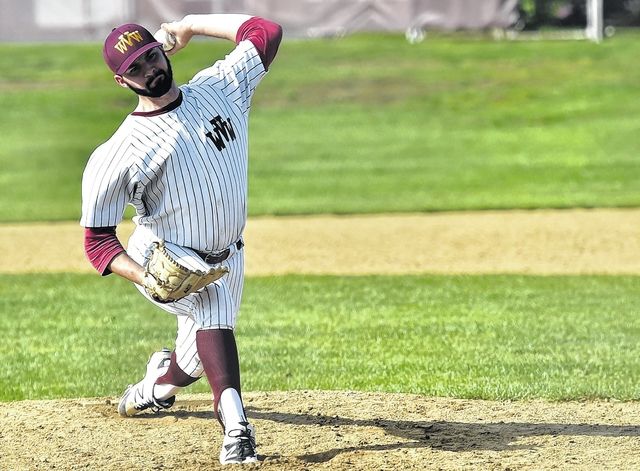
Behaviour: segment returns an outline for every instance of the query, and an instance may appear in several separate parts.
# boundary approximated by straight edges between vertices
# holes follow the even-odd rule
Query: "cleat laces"
[[[252,436],[249,429],[246,427],[250,424],[247,422],[239,422],[244,427],[241,429],[230,430],[226,436],[237,439],[232,443],[225,445],[228,459],[238,459],[239,461],[243,461],[247,458],[256,457],[256,445],[255,440]]]

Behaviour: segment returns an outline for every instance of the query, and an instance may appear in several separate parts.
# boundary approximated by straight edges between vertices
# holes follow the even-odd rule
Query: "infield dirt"
[[[293,470],[319,469],[342,470],[390,470],[463,469],[496,470],[579,469],[588,470],[617,469],[640,469],[640,404],[607,402],[571,403],[473,401],[407,395],[318,391],[295,391],[291,392],[247,393],[245,397],[248,414],[258,431],[260,465],[251,465],[248,469]],[[211,411],[211,404],[206,395],[181,397],[172,410],[157,415],[147,414],[122,420],[115,411],[115,398],[65,400],[61,401],[27,401],[5,404],[0,413],[2,420],[0,459],[3,470],[49,469],[132,470],[201,470],[218,469],[217,456],[221,442],[220,431]]]
[[[278,470],[318,469],[359,470],[487,469],[506,470],[535,469],[640,470],[640,403],[608,401],[563,402],[529,401],[499,402],[438,398],[401,394],[317,391],[286,392],[247,392],[245,398],[249,417],[257,426],[261,463],[255,467]],[[640,210],[608,210],[528,211],[383,216],[262,218],[250,220],[246,234],[248,275],[295,273],[358,274],[375,273],[425,273],[640,274]],[[62,469],[121,470],[195,470],[218,469],[217,458],[221,438],[208,395],[181,396],[172,410],[123,420],[115,411],[116,398],[7,402],[0,407],[0,470]],[[0,225],[0,273],[90,271],[82,253],[82,230],[76,224]]]
[[[348,275],[438,273],[445,274],[468,273],[587,274],[640,274],[640,209],[601,209],[597,210],[572,210],[500,211],[386,215],[255,218],[250,219],[245,232],[246,272],[247,276],[291,274],[344,274]],[[93,272],[83,253],[83,229],[74,223],[0,224],[0,273],[51,272]],[[132,223],[122,223],[118,229],[121,240],[126,241],[133,228]]]

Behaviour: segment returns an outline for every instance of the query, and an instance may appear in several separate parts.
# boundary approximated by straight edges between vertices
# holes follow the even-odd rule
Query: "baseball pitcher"
[[[157,411],[173,406],[176,392],[205,375],[213,391],[214,412],[225,430],[220,463],[256,463],[255,428],[248,422],[242,401],[238,355],[234,333],[243,287],[243,235],[247,214],[248,121],[252,95],[275,57],[282,35],[282,27],[266,19],[237,14],[188,15],[179,21],[164,24],[155,36],[139,24],[124,24],[114,29],[104,41],[103,56],[118,86],[135,92],[139,104],[124,120],[112,137],[93,152],[83,174],[81,225],[85,227],[85,253],[92,264],[102,276],[114,273],[131,281],[150,302],[177,317],[177,335],[174,351],[163,349],[151,355],[144,378],[124,391],[117,408],[120,415],[128,418],[146,409]],[[197,73],[188,83],[179,87],[174,82],[169,57],[188,45],[194,35],[232,40],[237,46],[224,58]],[[116,235],[116,226],[121,222],[126,205],[135,207],[135,230],[125,250]]]

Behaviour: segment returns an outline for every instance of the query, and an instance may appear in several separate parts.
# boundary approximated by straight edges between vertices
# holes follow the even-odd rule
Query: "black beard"
[[[163,96],[172,88],[173,78],[172,68],[170,63],[167,59],[168,68],[167,72],[163,71],[159,71],[153,76],[147,79],[145,88],[137,88],[129,85],[132,91],[138,95],[156,98]],[[158,76],[162,78],[153,86],[150,85]]]

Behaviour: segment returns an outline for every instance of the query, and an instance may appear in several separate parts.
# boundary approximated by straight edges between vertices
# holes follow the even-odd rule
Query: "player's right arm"
[[[238,44],[245,39],[252,42],[259,54],[265,70],[268,69],[276,54],[283,35],[282,27],[276,23],[260,17],[240,14],[199,14],[185,16],[182,20],[169,23],[164,23],[160,26],[166,31],[174,35],[176,39],[176,45],[166,54],[173,55],[188,44],[192,37],[198,35],[229,40]]]
[[[174,35],[176,39],[176,45],[168,54],[173,55],[181,49],[185,47],[194,35],[200,35],[235,41],[237,33],[243,23],[252,18],[250,15],[238,14],[192,14],[184,17],[182,20],[169,23],[162,23],[161,28]]]
[[[80,224],[85,227],[84,242],[85,253],[89,261],[101,275],[116,274],[141,285],[144,274],[143,268],[129,257],[116,234],[116,227],[121,221],[126,205],[130,202],[135,186],[136,177],[131,173],[130,154],[127,139],[116,135],[106,143],[97,148],[91,156],[83,174],[82,189],[82,216]]]
[[[162,25],[165,30],[179,34],[182,29],[188,29],[187,37],[194,33],[233,40],[237,45],[225,58],[198,72],[186,86],[205,94],[224,95],[229,102],[233,102],[245,116],[247,116],[255,89],[267,72],[277,53],[282,37],[282,30],[281,26],[269,20],[257,16],[235,15],[189,15],[179,22]]]
[[[122,252],[113,259],[109,265],[109,269],[114,273],[126,279],[139,285],[144,286],[144,275],[145,271],[143,267],[133,260],[126,252]]]
[[[132,282],[142,285],[144,274],[144,270],[142,266],[129,257],[121,243],[117,237],[115,225],[108,227],[89,227],[85,228],[85,234],[84,243],[85,253],[89,261],[100,274],[105,275],[114,273]]]

